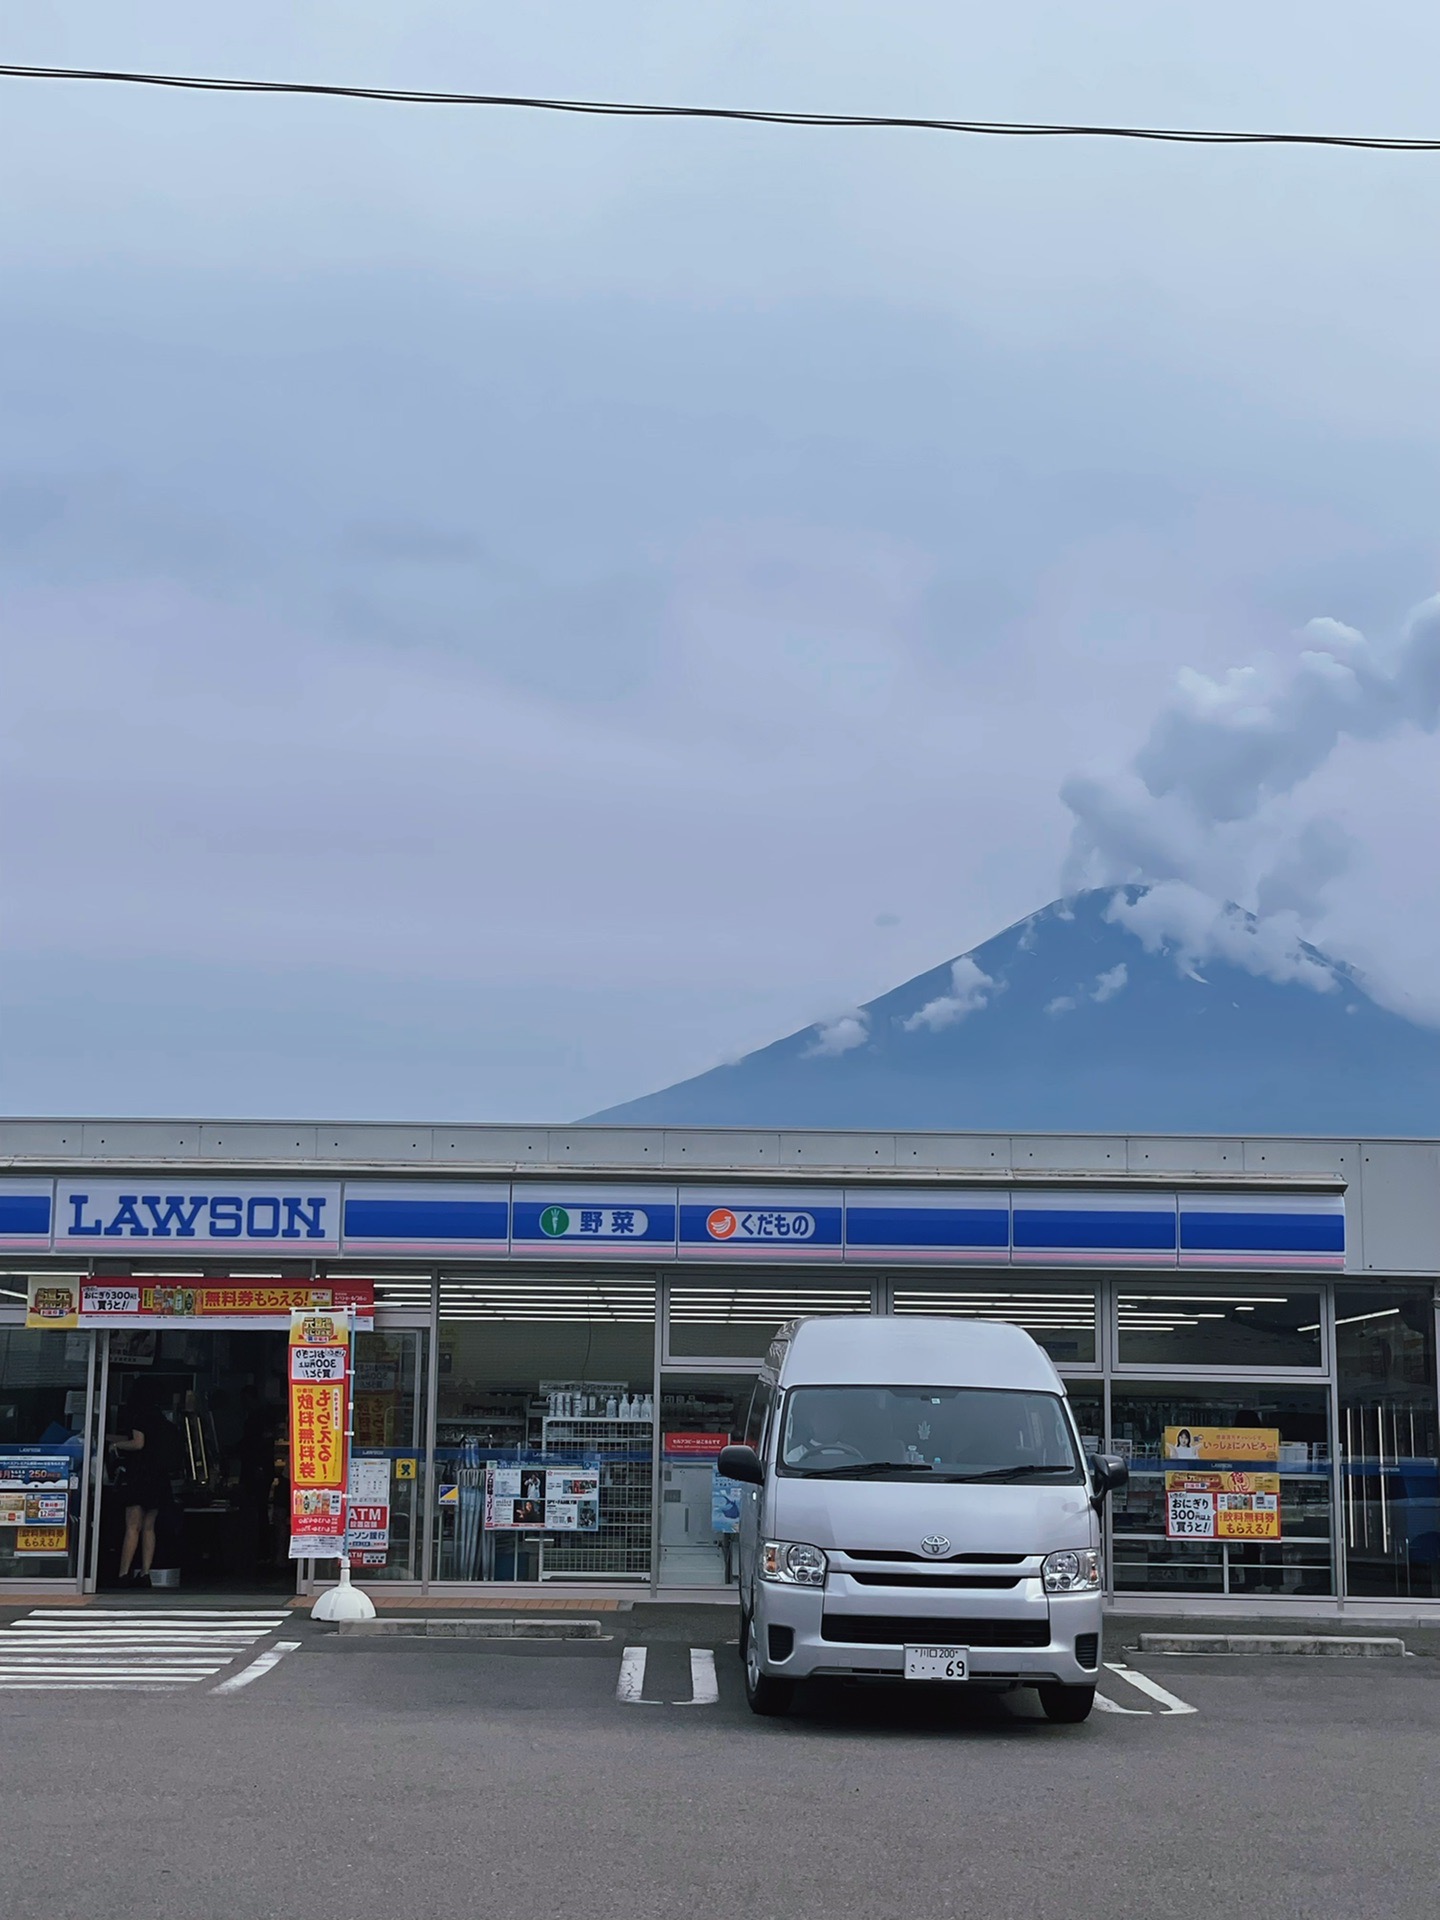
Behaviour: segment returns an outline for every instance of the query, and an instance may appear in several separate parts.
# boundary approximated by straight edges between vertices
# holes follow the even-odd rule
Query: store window
[[[1402,1291],[1372,1287],[1336,1290],[1335,1337],[1342,1473],[1342,1532],[1345,1544],[1348,1592],[1357,1597],[1440,1598],[1440,1446],[1437,1442],[1435,1303],[1430,1286]]]
[[[1334,1593],[1332,1472],[1327,1390],[1321,1386],[1126,1384],[1112,1386],[1112,1449],[1129,1460],[1131,1479],[1110,1503],[1115,1591],[1221,1595],[1314,1595]]]
[[[92,1335],[42,1330],[0,1329],[0,1580],[74,1579],[79,1568],[82,1464]]]
[[[441,1278],[437,1362],[436,1530],[433,1575],[439,1581],[497,1580],[556,1583],[650,1576],[655,1409],[653,1400],[655,1289],[649,1277],[561,1275]]]
[[[754,1374],[665,1374],[661,1381],[660,1432],[659,1581],[663,1587],[716,1587],[733,1585],[737,1574],[736,1547],[743,1487],[718,1475],[718,1454],[724,1445],[743,1439],[756,1382]]]
[[[832,1284],[822,1280],[769,1282],[758,1279],[739,1284],[674,1282],[668,1286],[668,1353],[673,1359],[762,1359],[778,1328],[789,1321],[817,1315],[869,1314],[873,1308],[871,1286]]]
[[[1279,1285],[1251,1291],[1228,1289],[1183,1291],[1164,1282],[1120,1287],[1116,1291],[1118,1364],[1160,1368],[1181,1367],[1278,1369],[1322,1367],[1321,1296],[1313,1289],[1287,1289]]]
[[[1061,1290],[1001,1286],[989,1288],[973,1283],[956,1286],[896,1284],[892,1296],[895,1315],[929,1315],[1003,1322],[1020,1326],[1033,1337],[1059,1366],[1093,1364],[1096,1359],[1097,1294],[1094,1285],[1071,1286]]]
[[[426,1334],[423,1330],[379,1329],[356,1334],[354,1364],[354,1438],[351,1474],[352,1526],[359,1528],[350,1555],[357,1576],[367,1581],[418,1581],[422,1576],[422,1521],[425,1493]]]

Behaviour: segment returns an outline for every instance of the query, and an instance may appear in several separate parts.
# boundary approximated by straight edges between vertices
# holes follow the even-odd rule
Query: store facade
[[[777,1326],[808,1313],[1002,1319],[1028,1328],[1062,1372],[1087,1445],[1127,1455],[1133,1477],[1109,1516],[1106,1570],[1118,1602],[1204,1608],[1440,1608],[1440,1493],[1436,1277],[1440,1272],[1440,1146],[1427,1142],[1235,1141],[595,1129],[284,1128],[248,1124],[0,1121],[0,1591],[91,1591],[110,1582],[122,1491],[105,1444],[143,1397],[163,1405],[182,1441],[166,1553],[176,1580],[196,1592],[295,1580],[274,1542],[286,1463],[279,1386],[290,1303],[347,1299],[355,1312],[356,1447],[371,1511],[359,1578],[410,1593],[491,1589],[720,1595],[734,1581],[734,1492],[714,1471],[720,1445],[743,1434],[756,1372]],[[1174,1489],[1202,1487],[1248,1461],[1274,1490],[1264,1531],[1180,1529]],[[322,1562],[298,1564],[301,1590],[334,1573]]]

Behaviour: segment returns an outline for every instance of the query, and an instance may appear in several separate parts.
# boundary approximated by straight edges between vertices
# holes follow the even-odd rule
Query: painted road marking
[[[1160,1703],[1162,1716],[1185,1715],[1195,1714],[1198,1709],[1180,1699],[1146,1675],[1121,1663],[1105,1662],[1108,1671],[1114,1672],[1140,1691]]]
[[[1151,1717],[1149,1708],[1132,1708],[1121,1705],[1107,1696],[1097,1691],[1094,1701],[1095,1708],[1111,1714]]]
[[[625,1647],[622,1655],[616,1689],[616,1698],[624,1704],[657,1704],[643,1700],[643,1690],[647,1657],[647,1649],[643,1646]]]
[[[697,1705],[707,1705],[717,1703],[719,1695],[718,1681],[713,1650],[706,1648],[690,1648],[690,1660],[692,1692],[690,1701],[677,1701],[672,1704]]]
[[[163,1610],[147,1608],[74,1611],[38,1608],[0,1628],[0,1692],[125,1690],[168,1691],[210,1680],[265,1641],[289,1616],[270,1609]]]
[[[232,1693],[250,1684],[272,1669],[287,1654],[299,1649],[301,1643],[297,1641],[278,1641],[271,1647],[259,1653],[249,1665],[211,1690],[215,1694]]]

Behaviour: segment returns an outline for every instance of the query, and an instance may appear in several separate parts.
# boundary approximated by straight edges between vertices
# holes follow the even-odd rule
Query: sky
[[[1394,1004],[1440,1023],[1440,899],[1433,884],[1440,748],[1414,659],[1440,582],[1440,369],[1430,317],[1440,306],[1440,156],[999,140],[197,95],[0,79],[0,633],[0,1107],[9,1112],[568,1121],[847,1011],[1086,881],[1163,878],[1294,916]],[[994,10],[965,0],[795,0],[795,4],[286,4],[4,3],[6,61],[815,110],[1431,135],[1440,17],[1417,0],[1156,8],[1146,0]],[[1237,771],[1233,745],[1262,735],[1275,751]]]

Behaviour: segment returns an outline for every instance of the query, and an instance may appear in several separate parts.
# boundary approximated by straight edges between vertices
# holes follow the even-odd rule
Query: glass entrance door
[[[75,1582],[79,1577],[86,1493],[86,1437],[93,1398],[93,1337],[87,1332],[0,1328],[0,1593],[6,1583]]]

